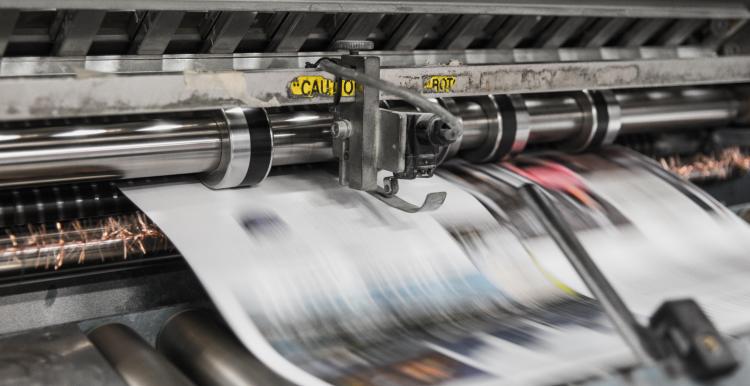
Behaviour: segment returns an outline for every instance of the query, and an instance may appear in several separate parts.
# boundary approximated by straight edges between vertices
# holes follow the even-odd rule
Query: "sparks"
[[[98,253],[103,263],[107,259],[124,260],[131,256],[143,257],[173,249],[167,238],[143,213],[138,212],[130,215],[105,217],[96,221],[77,220],[55,223],[55,232],[47,233],[45,225],[27,225],[26,230],[16,233],[6,229],[7,238],[0,240],[0,264],[4,261],[21,262],[25,268],[40,268],[58,270],[68,264],[84,264],[91,253]]]
[[[706,179],[725,179],[737,173],[745,173],[750,171],[750,156],[744,154],[739,147],[729,147],[717,154],[711,155],[700,154],[687,160],[685,160],[678,156],[674,156],[660,159],[659,161],[662,167],[672,172],[685,179],[693,180]]]

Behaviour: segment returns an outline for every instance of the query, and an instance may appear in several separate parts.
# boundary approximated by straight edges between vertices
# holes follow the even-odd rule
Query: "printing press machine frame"
[[[437,191],[414,203],[399,198],[398,187],[412,179],[431,177],[440,164],[456,156],[474,163],[496,162],[543,149],[582,152],[609,145],[627,146],[671,165],[669,161],[739,148],[739,158],[749,146],[750,4],[742,1],[692,1],[679,7],[672,2],[475,0],[463,2],[405,0],[395,5],[372,0],[263,2],[251,0],[159,1],[91,1],[1,0],[0,5],[0,198],[0,344],[0,384],[269,384],[282,381],[254,359],[211,312],[210,300],[168,239],[118,191],[117,185],[196,176],[212,190],[259,185],[272,172],[320,162],[336,168],[341,185],[370,193],[386,204],[408,212],[435,210],[446,197]],[[531,199],[547,227],[642,364],[602,380],[580,381],[598,385],[653,385],[746,384],[750,337],[722,337],[696,304],[688,300],[665,303],[646,328],[639,324],[542,192],[532,185],[518,187]],[[739,212],[750,200],[746,192],[750,178],[719,162],[686,176]]]

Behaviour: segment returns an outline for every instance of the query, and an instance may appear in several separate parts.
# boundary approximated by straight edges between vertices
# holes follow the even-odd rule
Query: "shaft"
[[[705,127],[721,127],[731,124],[737,117],[740,103],[735,98],[730,89],[722,88],[717,89],[693,88],[694,89],[637,91],[615,94],[622,109],[622,124],[621,133],[624,134],[687,129]]]
[[[221,131],[226,124],[215,117],[204,118],[174,119],[159,118],[142,121],[116,123],[78,124],[67,126],[9,129],[0,132],[0,186],[5,187],[42,184],[50,182],[60,183],[87,180],[120,179],[207,172],[213,169],[218,165],[221,148]]]
[[[48,127],[32,127],[0,129],[0,188],[95,180],[111,180],[183,174],[209,175],[209,181],[217,181],[213,187],[228,187],[260,182],[272,166],[328,161],[333,159],[330,130],[333,118],[326,105],[304,110],[279,109],[275,110],[237,109],[202,113],[195,116],[160,116],[124,122],[78,123]],[[544,143],[560,143],[560,147],[576,151],[611,142],[617,135],[675,129],[698,129],[725,126],[737,120],[740,103],[729,88],[690,88],[669,90],[627,90],[455,98],[442,100],[463,120],[464,134],[460,144],[461,152],[478,161],[484,162],[522,151],[527,144]],[[491,153],[496,146],[486,146],[509,134],[515,136],[511,150],[497,154]]]
[[[310,111],[282,112],[274,114],[269,114],[268,118],[273,132],[273,144],[274,150],[272,164],[277,166],[328,161],[334,157],[331,146],[331,127],[333,120],[332,114],[326,111],[308,110]]]

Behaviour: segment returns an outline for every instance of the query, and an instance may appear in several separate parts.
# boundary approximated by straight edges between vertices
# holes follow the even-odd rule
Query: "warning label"
[[[456,83],[457,77],[455,76],[442,76],[430,76],[426,77],[423,86],[424,90],[429,92],[438,93],[446,93],[451,92]]]
[[[336,82],[332,79],[327,78],[323,76],[316,75],[314,76],[299,76],[293,79],[288,86],[290,96],[306,97],[327,96],[334,96],[336,93]],[[356,83],[352,80],[343,80],[341,84],[342,86],[342,96],[354,96],[356,88]]]

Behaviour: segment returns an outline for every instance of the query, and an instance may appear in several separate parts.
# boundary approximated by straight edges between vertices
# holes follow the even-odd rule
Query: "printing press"
[[[514,1],[504,0],[306,1],[206,0],[202,1],[0,0],[0,267],[0,385],[592,385],[745,385],[750,383],[750,289],[743,293],[750,257],[744,258],[750,203],[750,3],[744,1]]]

